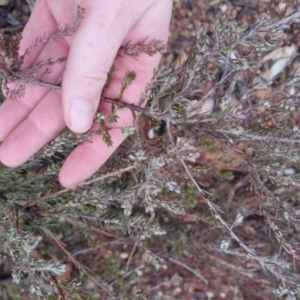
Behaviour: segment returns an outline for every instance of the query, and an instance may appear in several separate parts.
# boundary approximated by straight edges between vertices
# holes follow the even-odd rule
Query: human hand
[[[83,133],[91,128],[94,116],[97,110],[105,114],[109,113],[110,107],[109,103],[100,102],[100,97],[110,69],[113,63],[118,71],[111,81],[109,86],[104,92],[105,96],[114,99],[118,97],[123,79],[127,71],[134,71],[137,76],[130,87],[123,93],[123,101],[138,105],[140,95],[151,80],[153,73],[153,69],[157,67],[162,55],[158,54],[152,57],[142,54],[138,59],[128,56],[115,58],[119,48],[129,42],[135,43],[148,37],[148,40],[157,39],[167,41],[172,4],[172,0],[97,0],[37,0],[30,19],[23,32],[23,38],[20,45],[20,54],[24,53],[27,48],[34,44],[37,37],[42,37],[45,31],[49,35],[60,25],[74,23],[78,5],[86,9],[84,18],[75,34],[70,37],[64,38],[33,49],[25,58],[23,68],[28,67],[41,60],[45,61],[49,58],[55,60],[64,56],[68,56],[67,61],[54,66],[49,74],[44,75],[43,80],[55,84],[59,83],[63,74],[61,91],[46,88],[32,84],[27,85],[25,96],[18,101],[7,100],[0,106],[0,140],[4,142],[0,147],[0,161],[10,167],[17,167],[25,162],[67,126],[74,132]],[[72,188],[96,172],[106,161],[125,138],[120,129],[111,129],[110,133],[113,143],[113,147],[108,147],[99,135],[93,134],[90,140],[79,145],[67,158],[60,172],[59,179],[61,184],[67,188]],[[122,109],[117,123],[118,127],[131,126],[133,121],[132,112],[128,109]]]

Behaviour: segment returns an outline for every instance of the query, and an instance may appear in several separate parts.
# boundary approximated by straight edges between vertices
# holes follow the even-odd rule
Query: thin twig
[[[270,141],[279,142],[296,143],[300,143],[300,139],[285,138],[273,136],[260,136],[251,134],[243,133],[237,133],[233,131],[220,129],[215,129],[216,132],[220,132],[222,134],[229,134],[238,137],[239,141],[255,140],[262,141],[266,141],[266,140]]]
[[[272,24],[262,27],[259,31],[268,31],[268,30],[276,28],[283,25],[286,25],[300,18],[300,12],[299,10],[278,21]]]
[[[122,169],[102,175],[94,179],[87,181],[84,182],[78,185],[79,186],[89,185],[89,184],[105,179],[110,177],[117,176],[121,175],[121,174],[134,169],[135,167],[136,169],[136,165],[133,165]],[[38,203],[48,199],[51,198],[58,196],[69,191],[72,191],[72,189],[64,189],[57,192],[52,193],[40,198],[36,199],[34,199],[26,204],[23,208],[25,209],[32,206],[36,205]]]
[[[120,106],[126,108],[136,111],[140,112],[141,113],[150,113],[149,109],[143,108],[139,106],[131,104],[125,102],[121,102],[117,100],[112,99],[102,96],[101,97],[101,101],[103,101],[112,104]]]
[[[24,209],[25,209],[32,206],[36,205],[38,203],[48,199],[54,197],[58,196],[68,191],[71,191],[68,189],[65,189],[61,190],[57,192],[51,193],[43,197],[36,199],[34,199],[27,203],[23,208]]]
[[[231,228],[221,216],[216,207],[212,202],[207,199],[204,199],[207,205],[208,205],[212,212],[214,216],[222,225],[227,231],[230,235],[231,238],[237,242],[240,246],[247,254],[249,258],[259,264],[262,270],[267,271],[275,277],[275,278],[283,280],[281,276],[275,271],[277,270],[272,269],[272,264],[269,264],[264,261],[257,256],[255,250],[248,247],[245,243],[241,241],[237,235],[233,232]],[[203,191],[202,190],[194,178],[189,170],[188,166],[185,163],[181,158],[178,158],[178,159],[186,170],[188,176],[200,194],[202,195]]]
[[[139,113],[150,114],[150,110],[136,105],[124,102],[119,101],[119,99],[112,99],[107,97],[101,96],[100,100],[105,102],[125,108],[127,108],[131,110],[139,112]],[[38,85],[43,87],[50,88],[54,90],[61,90],[61,85],[59,84],[55,84],[41,80],[37,79],[30,79],[30,81],[29,81],[25,79],[20,76],[16,76],[18,77],[18,81],[28,84],[29,83]],[[163,119],[152,114],[150,115],[154,118],[161,120],[161,119]],[[1,79],[5,78],[4,74],[0,72],[0,79]]]
[[[160,256],[162,258],[166,259],[173,263],[178,265],[184,268],[193,274],[198,278],[203,281],[206,285],[208,284],[208,280],[206,279],[200,274],[194,270],[190,267],[183,263],[175,259],[171,258],[167,256],[161,255],[157,255]]]
[[[245,277],[255,282],[263,283],[267,285],[269,282],[260,278],[258,279],[253,276],[253,273],[249,273],[245,271],[242,267],[239,267],[221,259],[221,258],[214,255],[209,252],[213,251],[211,249],[207,249],[205,252],[205,256],[206,254],[211,260],[220,264],[230,269],[235,273],[239,273],[240,275]],[[223,250],[215,249],[214,250],[219,252],[223,254],[224,252]],[[245,254],[244,258],[247,259],[247,257]]]
[[[81,263],[77,261],[69,251],[65,249],[65,248],[61,243],[61,242],[54,237],[52,236],[53,241],[57,244],[57,245],[68,257],[77,268],[86,275],[97,285],[107,293],[112,299],[116,299],[116,298],[108,288],[100,282],[93,277],[85,268]]]
[[[131,166],[112,172],[102,175],[94,179],[89,180],[82,183],[77,186],[83,186],[88,185],[92,183],[94,183],[101,180],[111,177],[118,176],[124,173],[134,169],[138,166],[136,165],[131,165]]]
[[[104,247],[104,246],[115,245],[119,245],[130,244],[131,240],[127,239],[119,239],[121,240],[117,240],[106,242],[101,243],[101,245],[91,248],[84,249],[73,252],[73,254],[72,254],[74,257],[79,255],[83,255],[89,253],[89,252],[93,252]]]
[[[102,218],[100,217],[95,217],[88,215],[84,215],[80,214],[82,215],[77,215],[77,217],[84,219],[100,222],[104,222],[106,224],[112,224],[120,226],[122,225],[130,227],[140,231],[140,230],[144,230],[148,228],[145,226],[133,224],[128,224],[128,222],[116,220]],[[66,217],[75,217],[71,214],[59,213],[59,216]]]
[[[129,271],[122,276],[123,279],[125,279],[132,275],[133,273],[137,271],[146,267],[146,265],[144,264],[142,264],[140,265],[134,269],[130,271]]]
[[[67,221],[72,224],[75,225],[82,227],[84,227],[94,231],[102,235],[109,236],[107,237],[112,237],[119,240],[123,239],[125,238],[121,237],[115,235],[102,230],[93,226],[92,225],[81,222],[72,218],[66,218]]]
[[[122,279],[125,279],[131,276],[132,274],[141,269],[144,269],[146,265],[144,264],[142,264],[140,265],[132,270],[131,270],[127,272],[123,275],[122,274]],[[108,287],[114,286],[113,285],[117,282],[118,282],[118,280],[116,279],[114,280],[110,283]]]
[[[132,260],[134,254],[140,242],[140,239],[138,239],[135,243],[130,254],[129,258],[128,258],[125,270],[125,273],[127,273],[129,269],[130,264]]]
[[[54,275],[50,274],[49,276],[51,281],[52,281],[56,288],[60,297],[59,299],[62,300],[66,300],[63,290],[59,284],[56,277]]]

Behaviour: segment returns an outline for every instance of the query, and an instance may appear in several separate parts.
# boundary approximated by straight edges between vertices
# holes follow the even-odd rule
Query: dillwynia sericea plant
[[[183,217],[195,206],[195,199],[201,199],[208,209],[213,221],[195,214],[203,223],[222,228],[218,251],[255,264],[274,281],[274,292],[277,297],[299,297],[299,276],[294,268],[300,260],[297,243],[289,237],[292,233],[298,236],[300,211],[296,202],[300,184],[297,170],[300,162],[299,143],[299,74],[297,70],[288,73],[280,82],[276,81],[278,73],[273,67],[277,60],[285,59],[285,67],[292,67],[292,61],[297,58],[295,46],[283,46],[279,33],[299,20],[300,10],[296,5],[294,12],[273,23],[266,17],[260,18],[248,29],[242,23],[232,27],[223,16],[215,20],[213,32],[201,24],[196,30],[190,54],[184,62],[171,64],[163,60],[137,106],[122,102],[122,94],[136,78],[135,72],[127,72],[118,99],[110,99],[102,96],[101,100],[113,104],[109,116],[98,112],[99,131],[107,145],[111,146],[110,130],[103,121],[107,118],[117,126],[118,113],[125,107],[132,111],[134,122],[132,127],[120,128],[129,137],[108,162],[90,179],[74,190],[61,189],[57,181],[57,175],[66,155],[81,142],[89,139],[90,132],[78,135],[66,130],[19,168],[10,169],[0,165],[0,220],[1,254],[10,262],[13,282],[26,285],[28,295],[41,299],[147,299],[147,293],[143,296],[130,287],[130,282],[137,282],[129,268],[137,249],[144,253],[147,262],[157,269],[166,268],[168,262],[183,264],[150,248],[150,241],[168,232],[163,226],[162,212]],[[265,257],[257,252],[255,246],[244,241],[237,232],[244,222],[245,211],[236,211],[236,217],[231,224],[206,180],[209,169],[200,163],[202,149],[208,149],[240,163],[241,172],[245,172],[258,208],[278,245],[278,256]],[[0,67],[4,88],[11,101],[16,101],[25,94],[28,83],[60,90],[60,84],[56,85],[43,81],[43,74],[51,71],[51,67],[64,61],[67,57],[39,62],[25,69],[21,67],[25,56],[34,48],[74,34],[84,16],[84,8],[78,8],[77,20],[73,23],[37,38],[35,43],[19,57],[20,34],[7,43],[0,35]],[[93,234],[100,234],[112,238],[120,238],[123,242],[133,246],[123,273],[114,272],[115,278],[110,280],[98,276],[93,266],[89,267],[68,249],[65,242],[68,236],[76,238],[75,232],[81,233],[95,249],[101,248]],[[167,50],[162,41],[145,39],[135,44],[127,44],[119,49],[118,56],[130,55],[137,59],[142,52],[151,55]],[[68,264],[74,265],[76,277],[66,278]],[[208,284],[206,277],[186,266],[203,284]],[[106,85],[118,70],[112,66]],[[202,245],[211,253],[216,250],[215,245]],[[273,63],[267,71],[262,64],[273,59]],[[231,204],[236,192],[232,190],[227,199]],[[274,57],[265,55],[279,48]],[[20,83],[13,89],[8,88],[12,82]],[[243,272],[236,266],[235,272]]]

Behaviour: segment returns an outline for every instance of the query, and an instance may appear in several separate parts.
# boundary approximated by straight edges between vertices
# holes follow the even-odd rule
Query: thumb
[[[105,10],[110,12],[105,15],[105,19],[99,24],[99,18],[94,11],[100,11],[95,9],[89,13],[88,8],[86,14],[72,41],[68,59],[63,77],[62,88],[62,98],[63,102],[64,118],[67,125],[73,132],[82,133],[90,129],[93,123],[94,116],[98,108],[102,90],[107,78],[107,75],[113,63],[119,48],[125,38],[128,31],[130,30],[131,22],[125,20],[116,24],[118,11],[110,10]]]

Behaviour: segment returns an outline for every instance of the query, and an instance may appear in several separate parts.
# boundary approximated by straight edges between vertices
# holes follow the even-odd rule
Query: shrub
[[[295,6],[295,11],[274,22],[266,17],[259,18],[249,29],[241,23],[232,25],[222,16],[215,20],[211,28],[201,25],[197,27],[188,57],[181,63],[163,60],[141,100],[148,103],[145,108],[123,103],[119,100],[102,97],[102,101],[114,103],[110,116],[99,114],[95,117],[101,126],[99,132],[110,146],[109,128],[104,127],[104,118],[115,119],[122,107],[130,108],[134,115],[134,126],[121,129],[129,136],[112,158],[91,178],[73,190],[61,189],[57,180],[59,170],[67,154],[82,141],[89,138],[89,134],[75,135],[67,130],[19,168],[10,169],[0,165],[1,250],[14,282],[20,284],[20,288],[12,285],[5,292],[7,299],[18,292],[21,300],[31,296],[40,299],[148,299],[153,296],[164,298],[155,290],[160,290],[156,276],[146,265],[150,264],[169,278],[169,285],[178,286],[186,275],[166,274],[165,268],[172,264],[196,278],[198,287],[207,297],[211,287],[208,277],[218,275],[224,280],[224,271],[233,277],[227,279],[230,287],[237,285],[234,276],[246,280],[268,295],[272,292],[280,298],[286,296],[297,300],[299,296],[299,277],[295,268],[299,260],[298,240],[299,218],[298,198],[299,192],[299,72],[295,66],[298,54],[295,44],[284,45],[280,32],[296,24],[300,16],[300,8]],[[50,68],[66,59],[42,61],[25,70],[21,69],[23,57],[18,56],[19,35],[8,45],[2,36],[0,42],[1,70],[9,97],[16,100],[23,95],[29,82],[52,88],[59,88],[36,77],[33,70]],[[134,45],[125,45],[118,54],[139,56],[142,51],[151,55],[166,48],[160,41],[146,39]],[[72,34],[80,24],[84,10],[79,9],[77,22],[37,39],[35,46]],[[130,71],[125,77],[121,95],[136,77]],[[22,82],[18,88],[10,90],[7,84],[16,81]],[[195,260],[192,265],[184,263],[185,257]],[[100,256],[90,257],[90,252]],[[113,68],[109,78],[115,73]]]

